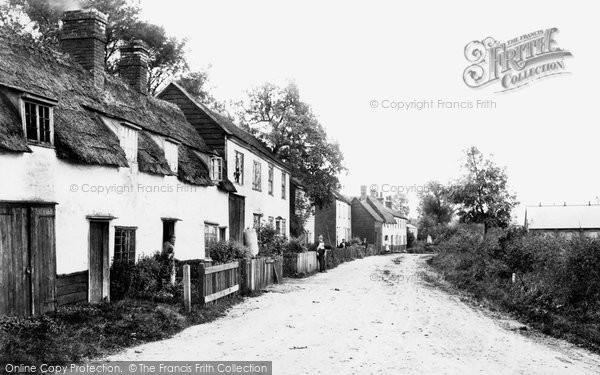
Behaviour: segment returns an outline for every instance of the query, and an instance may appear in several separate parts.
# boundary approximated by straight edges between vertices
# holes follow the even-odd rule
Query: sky
[[[209,73],[214,95],[221,100],[239,100],[247,89],[268,82],[283,85],[291,79],[298,85],[302,100],[310,104],[331,138],[340,143],[348,173],[340,177],[344,194],[359,195],[361,185],[377,185],[380,190],[402,190],[408,193],[412,217],[416,217],[416,193],[429,179],[445,183],[460,176],[463,151],[473,144],[507,170],[510,188],[522,204],[514,211],[515,220],[522,223],[525,205],[594,203],[600,195],[598,109],[599,67],[598,33],[595,29],[597,14],[594,2],[522,1],[485,2],[477,1],[366,1],[362,2],[348,1],[171,1],[141,0],[142,18],[164,26],[169,34],[188,39],[188,58],[192,70],[202,70],[211,65]],[[472,41],[492,37],[503,42],[537,30],[558,27],[555,39],[559,47],[570,51],[574,56],[564,60],[569,73],[539,80],[521,89],[498,93],[499,85],[473,89],[464,84],[463,72],[469,64],[464,55],[465,46]],[[478,101],[494,101],[496,108],[445,108],[447,102]],[[436,105],[421,110],[389,108],[393,102],[431,101]]]

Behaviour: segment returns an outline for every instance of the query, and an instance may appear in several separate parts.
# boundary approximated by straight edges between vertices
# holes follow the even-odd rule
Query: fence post
[[[199,284],[200,304],[203,305],[205,304],[206,289],[205,284],[205,276],[206,278],[205,271],[205,266],[202,262],[199,265],[199,281],[198,279]]]
[[[187,312],[191,312],[191,288],[190,269],[190,265],[186,264],[183,267],[183,275],[184,297],[184,305]]]

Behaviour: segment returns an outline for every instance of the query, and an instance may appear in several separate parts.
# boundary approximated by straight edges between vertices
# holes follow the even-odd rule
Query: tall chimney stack
[[[126,45],[120,48],[121,58],[118,64],[119,68],[119,74],[123,80],[131,86],[135,90],[145,95],[147,94],[148,70],[148,59],[149,57],[147,45],[141,40],[133,40]]]
[[[391,196],[387,196],[389,197],[386,197],[385,202],[385,206],[390,209],[394,208],[393,207],[393,203],[392,205],[393,202],[391,198]]]
[[[360,200],[366,200],[367,194],[367,186],[365,185],[361,185],[361,193]]]
[[[97,87],[101,87],[104,82],[104,78],[103,73],[105,69],[105,65],[104,61],[106,40],[105,30],[107,22],[107,16],[100,12],[94,9],[84,10],[66,11],[62,18],[63,24],[60,36],[60,45],[62,50],[67,53],[86,70],[90,71],[91,74]]]

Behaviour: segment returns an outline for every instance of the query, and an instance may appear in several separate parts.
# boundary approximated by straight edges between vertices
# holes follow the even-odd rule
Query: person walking
[[[317,253],[319,264],[319,272],[326,272],[326,255],[325,257],[326,252],[323,237],[322,235],[319,235],[318,240],[319,242],[317,248]]]

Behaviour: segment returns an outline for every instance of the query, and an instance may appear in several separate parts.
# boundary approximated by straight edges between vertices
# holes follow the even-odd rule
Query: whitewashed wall
[[[110,224],[110,257],[114,252],[114,226],[134,226],[138,228],[136,232],[136,256],[160,250],[162,243],[162,216],[181,219],[175,226],[177,239],[175,250],[178,260],[205,258],[204,239],[204,220],[228,226],[228,194],[220,191],[215,187],[199,187],[183,183],[174,176],[163,177],[137,172],[136,168],[114,168],[71,164],[57,158],[54,149],[32,146],[33,153],[0,153],[0,169],[3,173],[3,180],[0,184],[0,200],[35,200],[56,202],[56,232],[57,270],[59,274],[88,270],[88,246],[89,222],[85,217],[91,215],[111,215],[116,217]],[[99,187],[112,188],[112,192],[97,192]]]
[[[345,239],[348,243],[352,235],[351,230],[351,206],[345,202],[336,199],[336,245],[340,244],[342,239]]]
[[[382,229],[382,233],[383,237],[382,240],[382,244],[385,243],[385,236],[388,235],[390,245],[406,245],[406,219],[395,217],[396,224],[384,224]],[[394,241],[391,240],[393,235]],[[398,237],[398,243],[397,239]]]
[[[286,228],[285,233],[289,235],[290,185],[289,172],[286,177],[286,199],[281,199],[282,169],[274,164],[274,186],[273,195],[268,195],[268,170],[269,160],[253,152],[231,139],[227,139],[226,145],[228,178],[232,181],[239,194],[246,197],[245,202],[245,224],[246,228],[251,228],[253,224],[253,214],[262,214],[263,223],[267,222],[269,215],[275,218],[279,216],[286,220]],[[235,152],[237,151],[244,154],[244,184],[240,185],[234,182],[235,164]],[[252,189],[254,159],[258,161],[262,164],[261,170],[262,176],[262,191],[257,191]]]

